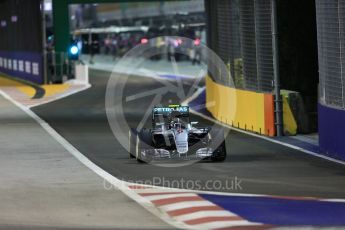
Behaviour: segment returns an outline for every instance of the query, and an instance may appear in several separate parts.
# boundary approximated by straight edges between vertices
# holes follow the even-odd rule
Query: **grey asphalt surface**
[[[90,74],[91,88],[85,91],[52,103],[33,108],[33,111],[46,121],[82,153],[99,166],[116,177],[127,181],[152,183],[159,185],[186,188],[234,193],[263,194],[285,196],[306,196],[326,198],[345,198],[345,166],[305,154],[299,151],[255,137],[234,131],[230,132],[226,140],[228,159],[224,162],[219,163],[207,162],[202,162],[180,168],[170,168],[138,163],[133,159],[129,159],[128,153],[113,136],[105,112],[105,96],[106,86],[110,73],[101,71],[91,70]],[[136,126],[141,119],[151,103],[152,97],[147,97],[125,104],[125,116],[130,126]],[[123,96],[128,96],[162,86],[156,80],[132,75],[127,82]],[[176,96],[170,93],[163,98],[164,103],[176,103]],[[205,125],[212,125],[210,122],[192,114],[192,120],[196,120]],[[186,89],[190,86],[190,82],[184,81]],[[237,181],[240,186],[228,186]],[[117,75],[119,79],[124,79],[121,75]],[[179,180],[181,183],[172,183]],[[187,180],[191,184],[185,184]],[[211,186],[215,180],[215,186]]]
[[[12,230],[25,229],[58,229],[62,230],[75,229],[167,229],[173,228],[152,214],[120,191],[115,189],[105,189],[104,180],[80,162],[52,137],[32,118],[9,101],[0,96],[0,133],[1,137],[0,144],[0,229]]]

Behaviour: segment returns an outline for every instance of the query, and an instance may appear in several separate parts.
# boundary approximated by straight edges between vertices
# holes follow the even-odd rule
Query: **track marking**
[[[185,221],[184,222],[190,225],[194,225],[207,223],[211,222],[226,221],[243,221],[243,219],[237,216],[212,216],[210,217],[204,217],[191,220]],[[248,222],[247,220],[246,222]]]
[[[200,212],[217,211],[223,211],[224,209],[218,206],[214,205],[212,206],[205,206],[193,207],[177,209],[172,211],[169,211],[168,213],[170,216],[177,217],[185,215],[188,215],[194,213]]]
[[[229,211],[223,210],[216,210],[212,211],[198,211],[193,213],[177,216],[173,217],[176,219],[180,221],[187,221],[196,219],[201,218],[206,216],[209,217],[217,217],[221,216],[236,217],[242,220],[242,218],[240,218],[234,214],[230,213]]]
[[[195,224],[194,227],[196,229],[216,229],[223,228],[227,227],[229,229],[233,229],[233,227],[246,226],[244,227],[255,226],[260,226],[260,225],[256,223],[252,223],[247,221],[242,220],[244,221],[238,220],[240,221],[222,221],[214,222],[199,224]],[[248,228],[244,228],[242,229],[246,229]]]
[[[166,194],[160,195],[161,194],[147,196],[145,195],[141,195],[147,198],[148,200],[153,201],[164,199],[180,197],[185,197],[198,196],[194,193],[174,193],[170,194]]]
[[[133,190],[127,187],[127,183],[118,179],[102,169],[91,161],[59,134],[47,123],[33,112],[33,111],[17,102],[1,90],[0,93],[4,98],[8,100],[14,104],[32,118],[52,137],[59,143],[72,155],[83,164],[98,175],[116,188],[121,191],[130,198],[134,200],[143,207],[151,213],[157,217],[161,219],[167,223],[177,228],[187,229],[190,227],[180,222],[174,221],[165,213],[161,213],[151,202],[139,195]]]
[[[175,211],[181,209],[194,207],[207,206],[217,206],[211,202],[206,200],[201,200],[203,201],[191,201],[183,202],[175,204],[169,204],[159,207],[163,210],[167,212]]]
[[[205,206],[193,207],[178,209],[170,211],[168,211],[168,214],[173,217],[178,216],[190,214],[195,212],[204,211],[219,211],[224,210],[218,206],[214,205],[215,206]]]
[[[189,192],[178,192],[180,191],[172,192],[149,192],[143,191],[145,192],[138,192],[138,194],[145,197],[146,196],[150,196],[161,195],[176,194],[185,194]]]
[[[139,194],[141,192],[149,190],[147,189],[152,189],[156,190],[156,188],[149,187],[145,185],[139,184],[133,184],[135,185],[130,185],[127,187],[133,190],[137,190],[135,191]]]
[[[204,200],[204,199],[195,194],[184,197],[177,197],[162,199],[150,201],[153,203],[157,206],[162,206],[166,205],[179,203],[184,202],[202,201]]]
[[[58,94],[60,95],[53,98],[40,102],[40,103],[28,106],[26,107],[30,108],[33,108],[39,106],[56,101],[67,97],[77,93],[81,92],[90,88],[93,85],[89,84],[79,89],[73,90],[69,92]]]

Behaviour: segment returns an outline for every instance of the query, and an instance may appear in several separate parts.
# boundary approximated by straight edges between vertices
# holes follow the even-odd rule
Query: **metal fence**
[[[214,26],[208,29],[217,33],[217,39],[213,39],[212,44],[207,44],[214,49],[227,65],[235,84],[237,88],[261,92],[271,92],[273,88],[273,66],[272,43],[271,20],[271,7],[270,0],[213,0],[212,3],[216,6],[209,9],[209,15],[217,15],[210,19],[217,22],[210,23]],[[222,83],[221,79],[215,77],[214,81]]]
[[[239,5],[240,11],[240,26],[239,24],[241,35],[242,53],[243,63],[244,85],[246,89],[253,90],[257,90],[258,86],[257,71],[257,66],[256,35],[255,19],[255,15],[254,0],[241,0]]]
[[[319,55],[319,65],[320,87],[320,102],[326,105],[345,109],[345,32],[345,0],[316,0],[317,20],[318,49]]]
[[[67,53],[51,51],[44,54],[47,68],[46,71],[46,80],[45,78],[46,83],[60,83],[69,79],[75,78],[74,77],[74,70],[73,65],[75,61],[70,60]]]
[[[271,91],[272,89],[274,72],[273,67],[273,60],[272,37],[271,14],[271,0],[255,0],[255,19],[256,35],[257,63],[258,67],[257,72],[257,89],[260,91]]]

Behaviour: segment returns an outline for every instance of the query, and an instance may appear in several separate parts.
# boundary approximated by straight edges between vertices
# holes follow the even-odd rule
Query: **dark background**
[[[278,0],[278,22],[279,44],[279,52],[280,76],[282,89],[293,90],[301,93],[303,97],[304,102],[307,111],[310,116],[310,121],[314,126],[313,130],[316,131],[317,117],[318,87],[319,80],[318,71],[317,34],[315,0],[288,0]]]
[[[40,0],[0,0],[0,21],[6,21],[7,25],[4,27],[0,26],[0,51],[10,51],[33,52],[42,52],[42,26],[41,19]],[[12,22],[10,17],[17,16],[17,22]]]

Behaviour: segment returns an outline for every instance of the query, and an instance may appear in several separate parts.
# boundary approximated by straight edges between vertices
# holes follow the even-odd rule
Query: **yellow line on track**
[[[32,98],[36,93],[36,92],[35,88],[31,86],[24,83],[22,83],[18,81],[9,79],[10,78],[6,77],[0,75],[0,88],[5,87],[14,87],[26,95],[30,98]],[[46,97],[54,96],[54,95],[63,93],[69,89],[70,85],[66,83],[62,84],[48,85],[41,85],[40,87],[44,89],[45,91],[43,98]]]
[[[14,80],[9,79],[0,75],[0,87],[14,87],[18,89],[20,91],[26,95],[31,98],[32,97],[36,94],[36,90],[31,86],[24,84]]]
[[[66,83],[62,84],[50,85],[42,85],[42,88],[44,88],[46,93],[45,93],[44,97],[47,97],[62,93],[66,91],[70,88],[70,85]]]

